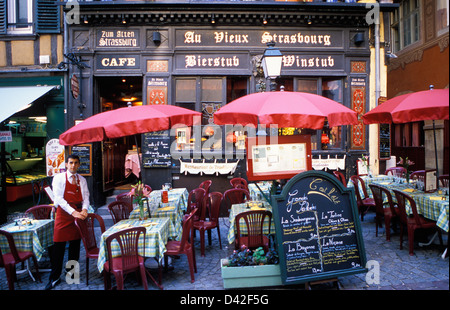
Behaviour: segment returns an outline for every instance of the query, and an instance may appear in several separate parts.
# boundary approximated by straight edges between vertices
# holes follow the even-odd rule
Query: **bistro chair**
[[[440,185],[443,187],[447,187],[448,189],[449,185],[449,175],[447,174],[443,175],[440,175],[439,177]]]
[[[375,214],[376,232],[376,238],[378,235],[378,227],[382,227],[382,222],[381,220],[384,216],[386,236],[386,241],[390,241],[390,227],[392,219],[397,219],[397,212],[393,202],[392,196],[390,191],[378,185],[374,184],[370,184],[369,186],[373,194],[373,196],[376,205],[375,209],[376,215]],[[387,197],[388,201],[388,206],[384,208],[383,194]]]
[[[240,249],[244,245],[251,249],[255,249],[259,247],[263,247],[266,253],[269,248],[269,238],[265,236],[263,230],[264,225],[264,221],[267,216],[269,220],[268,229],[268,235],[270,235],[271,220],[272,214],[270,211],[264,211],[262,210],[254,211],[249,211],[239,213],[235,218],[236,235],[235,244],[235,249]],[[241,234],[240,220],[242,219],[244,221],[247,228],[246,234]]]
[[[413,172],[410,175],[410,179],[413,180],[419,180],[423,181],[425,176],[425,170],[417,170]]]
[[[409,247],[409,255],[414,255],[414,234],[415,230],[420,229],[431,229],[437,231],[441,245],[443,244],[441,232],[437,226],[435,221],[429,220],[418,214],[415,200],[410,196],[401,191],[393,190],[397,200],[398,208],[398,213],[401,224],[402,222],[400,233],[400,249],[402,249],[403,237],[403,228],[404,224],[407,228]],[[411,209],[412,213],[412,217],[407,214],[406,207],[407,202]]]
[[[187,205],[186,214],[190,214],[194,209],[198,209],[201,210],[203,205],[203,200],[205,196],[206,190],[202,188],[195,188],[189,192]],[[198,214],[196,214],[193,221],[198,220],[199,216]],[[199,214],[202,212],[200,210]]]
[[[173,255],[179,255],[183,254],[187,256],[189,267],[191,279],[191,283],[195,282],[194,271],[196,274],[197,269],[194,250],[193,237],[193,220],[194,216],[198,210],[194,208],[189,215],[185,218],[183,222],[183,226],[182,237],[180,241],[170,240],[166,245],[166,251],[164,254],[165,269],[167,269],[168,263],[168,256]]]
[[[34,219],[38,220],[45,219],[50,219],[55,216],[54,215],[56,211],[56,208],[52,205],[37,205],[30,208],[25,211],[25,214],[32,214],[34,218]]]
[[[125,192],[127,193],[121,193],[116,196],[116,201],[124,201],[132,205],[133,196],[131,196],[129,192]]]
[[[392,176],[404,178],[405,177],[407,172],[406,168],[402,167],[392,167],[385,170],[385,175],[392,175]]]
[[[234,188],[242,188],[247,190],[248,192],[248,183],[244,178],[236,177],[237,178],[232,178],[230,181],[230,185]]]
[[[31,251],[18,251],[12,234],[4,230],[0,230],[0,236],[4,236],[6,238],[9,248],[9,253],[3,253],[0,246],[0,267],[5,268],[6,275],[8,283],[9,290],[14,290],[14,283],[17,279],[16,269],[15,265],[19,263],[25,263],[30,257],[33,260],[36,271],[36,275],[40,283],[41,281],[40,274],[38,268],[38,263],[35,254]]]
[[[364,180],[360,177],[357,175],[353,175],[350,179],[354,186],[356,197],[357,205],[359,212],[361,216],[361,221],[363,221],[364,217],[364,216],[368,211],[371,207],[373,209],[376,207],[374,199],[369,197],[365,184]],[[360,188],[362,190],[364,197],[361,197]]]
[[[108,205],[108,209],[111,215],[114,222],[114,224],[124,219],[128,219],[130,214],[133,209],[132,205],[127,202],[123,201],[114,201],[109,204]]]
[[[212,184],[212,181],[211,180],[208,180],[204,181],[197,187],[202,188],[205,190],[205,196],[208,196],[211,184]]]
[[[249,193],[246,189],[240,188],[232,188],[234,189],[229,189],[224,192],[223,197],[224,200],[227,207],[228,212],[229,212],[233,204],[238,204],[246,202],[251,200],[251,197]]]
[[[345,188],[347,185],[347,181],[346,183],[345,175],[342,173],[336,170],[337,171],[333,171],[333,173],[336,177],[344,186]]]
[[[95,219],[99,223],[101,234],[105,233],[105,225],[102,217],[98,215],[93,213],[89,213],[86,219],[82,220],[77,218],[75,219],[75,223],[80,233],[84,245],[86,256],[86,285],[88,285],[89,267],[89,259],[98,259],[99,253],[99,249],[97,245],[96,237],[95,232]]]
[[[139,245],[139,239],[142,238],[145,240],[146,231],[146,227],[134,227],[119,231],[107,237],[105,241],[106,243],[108,259],[104,266],[104,282],[105,290],[111,288],[110,274],[115,276],[117,288],[119,290],[123,290],[124,286],[124,276],[129,273],[134,272],[139,273],[145,290],[149,289],[146,276],[146,272],[144,264],[145,251],[145,247],[142,247],[144,252],[140,256],[138,251]],[[111,245],[114,240],[120,250],[120,255],[113,257]]]
[[[222,193],[218,192],[213,192],[204,197],[203,207],[199,216],[199,220],[193,222],[194,230],[198,230],[200,235],[201,251],[201,256],[205,256],[205,240],[204,236],[206,230],[208,233],[208,242],[211,246],[211,229],[217,228],[218,237],[220,246],[220,249],[222,249],[220,233],[219,220],[219,214],[220,208],[223,198]],[[209,214],[209,217],[207,221],[207,214]]]

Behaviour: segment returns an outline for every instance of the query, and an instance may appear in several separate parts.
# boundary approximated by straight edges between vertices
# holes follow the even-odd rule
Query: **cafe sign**
[[[140,57],[136,55],[136,56],[119,55],[115,54],[111,55],[102,55],[97,58],[96,65],[98,69],[140,69]]]
[[[140,33],[138,29],[133,30],[127,29],[126,30],[122,29],[98,29],[96,35],[96,43],[97,47],[104,48],[135,48],[140,46]]]

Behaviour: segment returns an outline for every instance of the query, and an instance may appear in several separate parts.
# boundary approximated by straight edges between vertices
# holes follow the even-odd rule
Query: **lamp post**
[[[262,65],[265,77],[265,78],[270,80],[270,91],[276,91],[276,84],[275,79],[280,75],[282,63],[282,54],[279,49],[275,48],[275,42],[267,42],[267,47],[263,54],[262,61]]]

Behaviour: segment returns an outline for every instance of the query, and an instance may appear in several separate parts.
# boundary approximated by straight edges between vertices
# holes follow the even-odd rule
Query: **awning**
[[[0,123],[14,114],[30,107],[32,103],[47,93],[51,90],[57,86],[15,86],[13,87],[0,87],[0,103],[1,107],[0,114]]]

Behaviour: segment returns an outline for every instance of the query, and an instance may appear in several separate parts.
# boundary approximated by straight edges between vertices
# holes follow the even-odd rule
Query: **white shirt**
[[[59,206],[65,211],[69,214],[72,214],[76,209],[72,208],[64,198],[65,187],[66,183],[66,173],[67,175],[67,179],[70,182],[73,174],[68,171],[65,173],[59,173],[53,177],[52,185],[54,194],[54,203],[55,207]],[[89,192],[86,179],[82,176],[78,174],[75,174],[79,181],[83,201],[82,202],[82,208],[87,210],[90,205]]]

